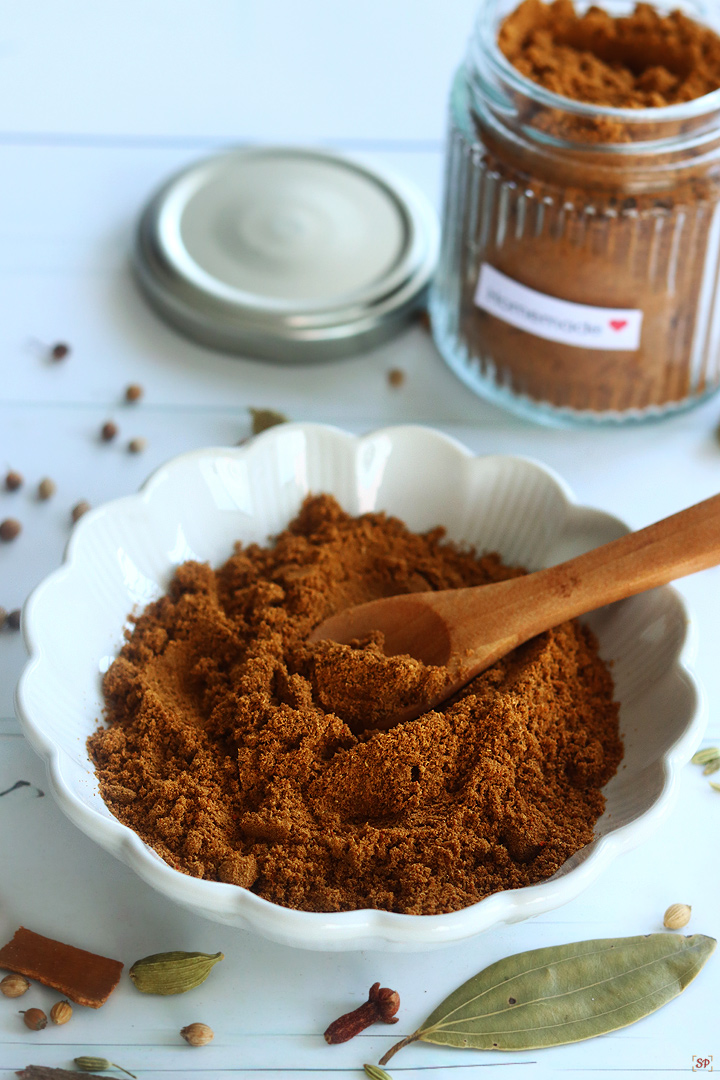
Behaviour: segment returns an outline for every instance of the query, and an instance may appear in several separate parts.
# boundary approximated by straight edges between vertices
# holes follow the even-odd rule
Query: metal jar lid
[[[138,228],[134,267],[142,289],[155,309],[179,330],[209,347],[283,362],[305,362],[331,359],[364,350],[395,334],[422,304],[437,258],[439,230],[435,212],[423,195],[407,184],[341,156],[314,150],[281,147],[242,149],[201,161],[170,179],[144,209]]]

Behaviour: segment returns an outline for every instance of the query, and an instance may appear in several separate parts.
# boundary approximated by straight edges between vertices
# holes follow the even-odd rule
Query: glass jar
[[[720,90],[685,103],[658,108],[608,109],[561,97],[525,77],[506,60],[497,44],[499,25],[519,0],[484,0],[464,64],[452,87],[440,263],[429,304],[437,347],[456,374],[478,394],[533,419],[553,425],[654,419],[700,402],[720,386]],[[682,7],[696,21],[707,24],[705,5],[695,0]],[[629,13],[635,5],[615,3],[607,7],[612,15]]]

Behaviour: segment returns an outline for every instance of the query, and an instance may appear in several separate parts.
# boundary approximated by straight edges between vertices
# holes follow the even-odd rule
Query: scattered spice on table
[[[428,309],[421,309],[418,314],[417,320],[422,329],[429,333],[432,329],[431,319]]]
[[[170,951],[144,957],[134,963],[130,969],[129,975],[138,990],[146,994],[169,995],[182,994],[200,985],[206,980],[215,964],[225,959],[223,953],[208,954],[200,952]]]
[[[114,440],[118,433],[118,425],[113,421],[106,421],[102,426],[100,432],[101,440],[108,442]]]
[[[17,470],[9,470],[5,477],[5,489],[12,492],[19,489],[24,482],[23,477]]]
[[[74,1064],[85,1073],[93,1070],[104,1071],[111,1069],[116,1069],[137,1080],[136,1075],[105,1058],[85,1055],[74,1058]]]
[[[0,522],[0,540],[7,542],[14,541],[22,531],[22,524],[16,519],[12,518],[8,518]]]
[[[198,1047],[209,1044],[214,1038],[214,1032],[207,1024],[199,1022],[195,1022],[182,1028],[180,1034],[185,1041],[191,1046]]]
[[[708,747],[700,750],[695,753],[691,760],[692,764],[703,765],[703,775],[710,775],[719,770],[720,770],[720,747]]]
[[[0,993],[7,997],[14,998],[20,997],[26,993],[30,986],[30,982],[21,975],[11,974],[4,977],[0,982]]]
[[[135,437],[128,442],[128,451],[135,454],[142,453],[147,447],[147,440],[143,437]]]
[[[615,772],[622,753],[612,682],[589,629],[570,621],[532,640],[479,676],[444,707],[386,731],[373,730],[373,711],[444,681],[445,671],[406,657],[386,658],[377,639],[355,648],[323,642],[309,646],[306,635],[324,618],[356,603],[394,594],[481,584],[517,575],[492,554],[481,557],[446,541],[442,527],[416,535],[397,519],[378,513],[352,518],[329,496],[314,496],[270,548],[242,545],[218,571],[192,561],[178,568],[167,595],[147,608],[103,681],[107,724],[87,742],[103,798],[111,810],[175,868],[200,878],[228,881],[233,865],[243,885],[277,904],[315,912],[370,907],[421,915],[461,909],[492,893],[545,880],[593,837],[593,826],[605,807],[601,788]]]
[[[406,374],[404,370],[396,368],[394,368],[389,371],[387,376],[389,385],[394,388],[398,388],[403,385],[406,380]]]
[[[53,1023],[57,1025],[63,1025],[69,1022],[73,1014],[73,1008],[67,1000],[61,1000],[53,1005],[50,1011],[50,1018]]]
[[[50,354],[52,361],[60,361],[68,357],[71,351],[69,345],[60,341],[51,347]]]
[[[89,502],[85,500],[81,500],[75,504],[71,511],[71,519],[74,524],[85,514],[91,509]]]
[[[21,623],[21,609],[14,609],[9,612],[6,617],[6,624],[9,629],[14,630],[19,630]]]
[[[381,988],[378,981],[370,987],[367,1001],[353,1011],[342,1015],[330,1024],[324,1033],[325,1040],[330,1046],[347,1042],[376,1022],[394,1024],[398,1022],[397,1012],[400,1006],[400,998],[398,993],[386,987]]]
[[[392,1078],[382,1067],[366,1063],[363,1066],[364,1071],[369,1080],[392,1080]]]
[[[27,1010],[21,1010],[21,1014],[25,1025],[28,1029],[36,1031],[46,1029],[48,1021],[46,1014],[38,1008],[31,1008]]]
[[[249,410],[251,416],[252,428],[252,434],[257,435],[270,428],[277,425],[288,422],[288,418],[284,413],[268,408],[258,408],[250,407]]]
[[[103,1005],[119,982],[123,966],[121,962],[63,943],[22,927],[15,932],[11,941],[0,949],[0,969],[6,969],[33,979],[57,990],[73,1002],[96,1009]]]
[[[703,766],[703,775],[711,775],[720,770],[720,747],[708,747],[700,750],[692,757],[691,762]],[[709,786],[714,790],[720,792],[720,784],[711,781]]]
[[[97,1072],[90,1073],[86,1070],[78,1071],[52,1067],[33,1065],[28,1065],[24,1069],[16,1071],[15,1075],[22,1080],[107,1080],[107,1077],[101,1077]]]
[[[51,478],[45,477],[39,482],[37,491],[38,499],[45,501],[51,498],[55,494],[57,489],[55,483]]]
[[[680,903],[676,903],[669,906],[664,913],[663,922],[664,927],[671,930],[676,930],[685,927],[689,922],[691,917],[692,909],[690,905]]]
[[[136,403],[143,397],[144,391],[142,386],[138,384],[129,384],[125,391],[125,400],[129,403]]]

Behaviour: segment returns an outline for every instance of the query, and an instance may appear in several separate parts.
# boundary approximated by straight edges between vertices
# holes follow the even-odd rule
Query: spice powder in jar
[[[570,1],[484,0],[470,47],[452,91],[441,260],[430,305],[437,345],[452,369],[475,391],[522,414],[547,423],[615,422],[659,417],[702,400],[720,384],[720,37],[704,24],[701,0],[683,5],[694,17],[658,6],[614,4],[611,13],[596,5],[579,14]]]

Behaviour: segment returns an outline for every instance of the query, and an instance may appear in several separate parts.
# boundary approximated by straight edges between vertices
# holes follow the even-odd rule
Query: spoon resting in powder
[[[389,728],[440,705],[482,671],[523,643],[565,621],[612,602],[643,592],[720,563],[720,494],[679,513],[553,567],[497,583],[465,588],[397,595],[353,607],[324,620],[309,634],[310,643],[327,640],[345,645],[379,630],[384,635],[383,650],[386,656],[409,655],[427,665],[447,668],[447,680],[433,698],[411,703],[376,722],[375,727]]]

